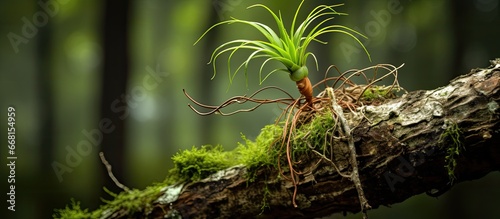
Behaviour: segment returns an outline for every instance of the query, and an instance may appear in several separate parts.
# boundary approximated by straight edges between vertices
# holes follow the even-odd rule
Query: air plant
[[[336,11],[335,8],[344,4],[328,5],[320,5],[314,8],[299,25],[297,21],[300,10],[305,0],[302,0],[295,12],[289,31],[285,27],[281,12],[275,13],[268,7],[262,4],[253,5],[247,8],[263,8],[272,16],[277,25],[277,31],[262,23],[234,18],[217,23],[204,32],[195,44],[199,42],[209,31],[218,26],[225,24],[232,24],[239,23],[248,25],[254,28],[264,36],[265,40],[236,39],[222,44],[213,51],[209,63],[213,65],[213,79],[217,74],[216,61],[219,56],[225,53],[229,53],[227,61],[230,85],[238,72],[243,69],[246,77],[248,76],[248,67],[250,62],[255,59],[262,58],[262,63],[258,72],[261,85],[270,75],[280,71],[289,73],[290,79],[295,82],[301,95],[305,97],[305,104],[300,106],[301,98],[297,99],[289,98],[283,98],[272,100],[255,98],[256,95],[266,90],[278,91],[289,94],[278,87],[272,86],[261,89],[250,96],[236,96],[217,106],[212,106],[199,103],[192,98],[184,91],[187,97],[197,105],[211,111],[204,113],[200,112],[189,105],[198,115],[209,115],[213,114],[230,115],[235,113],[251,111],[263,104],[270,103],[283,103],[287,105],[281,116],[285,115],[281,145],[279,149],[280,158],[282,149],[286,146],[286,157],[290,174],[289,178],[294,186],[292,201],[293,206],[298,207],[295,201],[300,171],[296,171],[293,166],[297,163],[292,155],[292,148],[291,144],[294,137],[294,133],[304,110],[311,112],[319,111],[321,107],[330,104],[337,110],[331,111],[334,120],[346,120],[342,112],[342,108],[338,105],[333,88],[329,88],[331,95],[314,99],[313,94],[313,87],[308,77],[309,70],[306,64],[307,59],[312,57],[318,70],[318,62],[314,53],[308,51],[308,47],[312,41],[324,44],[328,43],[317,38],[322,35],[329,33],[340,33],[352,37],[364,50],[370,60],[370,55],[365,47],[358,37],[367,37],[355,30],[345,26],[331,23],[336,15],[348,15]],[[351,178],[355,183],[360,200],[361,208],[363,212],[370,207],[364,195],[359,179],[356,161],[356,151],[351,140],[348,148],[351,152],[350,162],[353,166],[352,174],[344,176]],[[231,59],[238,50],[248,50],[252,52],[235,70],[231,72]],[[253,102],[258,104],[254,107],[229,113],[224,113],[220,110],[232,104],[241,104],[248,102]],[[263,74],[265,65],[271,61],[281,62],[285,68],[275,69]],[[350,76],[342,73],[340,77],[335,77],[334,81],[344,81],[340,87],[350,86]],[[352,139],[348,125],[341,126],[335,121],[336,127],[341,127],[345,137]],[[340,102],[348,106],[353,105],[372,83],[361,89],[359,96],[350,102]],[[313,111],[308,110],[315,108],[314,104],[319,102],[320,107]],[[362,71],[354,71],[354,74],[366,76]],[[281,170],[280,159],[277,160],[280,173],[285,173]],[[325,82],[333,79],[324,79]],[[346,94],[340,98],[351,95]],[[306,113],[306,117],[312,114]],[[281,117],[276,120],[281,121]]]
[[[299,92],[305,97],[307,105],[312,106],[313,100],[313,91],[308,75],[309,71],[306,62],[309,57],[313,57],[318,70],[318,64],[316,56],[311,52],[307,50],[310,43],[314,41],[324,44],[328,43],[318,39],[319,36],[328,33],[340,33],[345,34],[351,37],[362,46],[369,58],[370,56],[364,45],[356,36],[366,37],[357,31],[342,25],[326,23],[334,19],[333,15],[348,15],[344,13],[337,12],[334,8],[344,4],[328,5],[320,5],[316,7],[311,11],[300,25],[296,26],[299,12],[305,0],[302,0],[297,9],[293,18],[289,31],[286,29],[280,12],[276,13],[266,6],[261,4],[252,5],[247,9],[259,7],[263,8],[271,14],[277,25],[277,32],[265,24],[253,21],[242,20],[235,18],[217,23],[209,28],[195,43],[197,43],[212,29],[223,24],[229,24],[240,23],[249,25],[257,30],[265,37],[267,41],[260,40],[237,39],[222,44],[214,50],[211,56],[209,64],[213,63],[214,73],[212,79],[216,76],[216,59],[223,53],[229,52],[228,63],[228,71],[230,84],[237,73],[243,68],[246,76],[249,62],[254,59],[261,58],[265,58],[260,67],[259,74],[259,80],[261,84],[264,81],[272,74],[279,71],[288,72],[291,80],[296,82]],[[231,72],[231,60],[234,54],[241,49],[245,49],[253,51],[246,60],[242,62],[234,72]],[[283,64],[286,68],[270,70],[263,78],[263,67],[270,61],[277,61]]]

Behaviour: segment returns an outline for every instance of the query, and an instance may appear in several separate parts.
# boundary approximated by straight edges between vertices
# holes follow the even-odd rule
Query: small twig
[[[352,170],[350,178],[353,182],[358,193],[358,197],[360,202],[361,209],[363,216],[363,218],[367,218],[367,215],[366,211],[371,208],[364,194],[364,193],[359,176],[359,171],[356,156],[356,152],[353,137],[351,133],[351,129],[348,124],[343,112],[342,108],[337,103],[333,89],[334,88],[327,88],[327,93],[329,97],[330,95],[333,110],[337,114],[341,129],[339,130],[343,132],[346,138],[347,136],[349,151],[350,149],[350,158],[349,160],[352,166]]]
[[[107,170],[108,174],[115,184],[120,188],[127,192],[131,191],[130,190],[129,188],[118,181],[112,172],[112,167],[108,162],[105,157],[103,152],[100,152],[99,155],[102,162],[105,166]]]

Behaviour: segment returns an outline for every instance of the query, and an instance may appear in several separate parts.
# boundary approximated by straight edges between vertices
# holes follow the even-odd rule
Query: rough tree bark
[[[481,178],[489,172],[500,170],[500,112],[499,108],[500,90],[500,59],[496,59],[488,69],[476,69],[451,81],[449,85],[433,90],[412,92],[378,106],[362,106],[365,117],[357,122],[357,126],[352,129],[358,156],[360,180],[369,204],[374,208],[404,201],[412,196],[426,192],[430,195],[439,195],[451,187],[448,170],[444,167],[448,147],[453,143],[442,138],[442,134],[452,125],[456,125],[461,131],[460,141],[464,148],[461,154],[456,157],[457,166],[454,172],[457,178],[454,183]],[[324,159],[316,159],[308,163],[310,172],[300,178],[297,197],[297,209],[292,206],[293,185],[290,181],[279,177],[277,172],[271,173],[267,170],[258,171],[255,182],[247,183],[245,167],[237,166],[219,172],[201,181],[175,185],[166,187],[162,196],[153,203],[153,210],[147,213],[149,218],[253,218],[259,215],[263,218],[312,218],[325,216],[338,212],[360,212],[360,207],[357,192],[353,183],[342,176],[332,167],[332,163]],[[350,166],[347,159],[347,146],[341,142],[334,146],[336,155],[333,160],[342,172],[348,172]],[[268,206],[262,210],[264,200]]]

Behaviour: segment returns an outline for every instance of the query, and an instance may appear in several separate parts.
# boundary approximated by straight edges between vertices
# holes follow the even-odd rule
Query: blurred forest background
[[[193,97],[206,104],[218,104],[231,96],[249,94],[260,88],[256,74],[260,65],[257,60],[250,68],[247,88],[242,73],[228,90],[225,56],[219,60],[219,75],[212,81],[212,66],[207,64],[212,50],[225,41],[238,38],[257,39],[263,38],[255,30],[244,25],[225,25],[213,30],[198,45],[192,45],[204,31],[216,22],[234,17],[259,21],[273,25],[271,17],[262,9],[245,9],[250,5],[262,2],[275,11],[281,10],[285,21],[290,21],[300,1],[254,0],[195,0],[173,1],[160,0],[82,1],[56,0],[1,0],[0,6],[0,113],[2,148],[2,192],[8,193],[7,176],[6,117],[8,105],[16,108],[17,149],[16,178],[16,213],[6,212],[6,207],[2,207],[2,218],[49,218],[55,208],[63,208],[73,198],[82,202],[82,207],[95,209],[102,203],[99,197],[110,198],[102,189],[103,185],[115,192],[120,191],[110,180],[97,154],[102,150],[112,165],[115,176],[126,186],[141,189],[155,182],[162,182],[172,165],[171,156],[179,150],[207,144],[220,144],[229,150],[236,146],[242,133],[252,140],[264,125],[272,123],[280,112],[277,105],[264,106],[254,112],[225,117],[220,116],[200,117],[190,110],[181,89],[186,89]],[[334,64],[342,71],[381,63],[406,64],[400,71],[400,84],[408,90],[433,89],[447,84],[449,80],[476,67],[487,67],[489,60],[500,56],[498,33],[500,25],[499,0],[440,1],[424,0],[383,0],[379,1],[346,1],[338,10],[350,15],[335,18],[334,22],[355,28],[369,37],[365,42],[372,57],[372,63],[350,37],[337,34],[322,36],[329,45],[311,44],[319,60],[319,72],[309,66],[311,79],[314,84],[322,78],[328,66]],[[459,184],[438,199],[420,195],[390,208],[384,207],[368,212],[372,218],[491,218],[500,216],[500,173],[494,172],[479,180]],[[286,74],[275,74],[263,84],[280,86],[298,97],[298,93]],[[339,1],[306,0],[300,19],[317,5],[343,3]],[[244,58],[243,52],[233,63]],[[329,218],[345,218],[341,214]],[[347,218],[360,218],[349,214]]]

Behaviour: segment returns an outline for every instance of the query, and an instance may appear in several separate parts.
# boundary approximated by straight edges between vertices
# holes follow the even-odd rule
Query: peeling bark
[[[489,69],[477,69],[468,74],[452,80],[449,85],[433,90],[412,92],[378,106],[365,106],[357,109],[364,113],[365,117],[357,120],[353,117],[351,121],[352,134],[357,152],[360,180],[368,202],[374,208],[404,201],[412,196],[426,192],[430,195],[439,195],[448,190],[451,186],[445,163],[446,149],[451,142],[444,140],[439,140],[449,124],[456,124],[461,130],[461,142],[465,149],[456,160],[458,164],[454,172],[457,178],[454,183],[481,178],[489,172],[500,170],[500,112],[499,108],[500,90],[500,62],[498,58]],[[279,176],[278,171],[267,169],[258,170],[255,182],[247,182],[246,167],[236,166],[219,172],[201,181],[171,186],[165,188],[161,197],[153,203],[153,211],[144,213],[149,218],[316,218],[339,212],[360,212],[360,205],[355,185],[336,171],[332,164],[318,155],[315,159],[308,160],[303,164],[310,172],[301,176],[296,199],[298,207],[294,208],[292,204],[293,183]],[[343,174],[350,171],[349,154],[346,142],[333,142],[334,154],[333,161]]]

